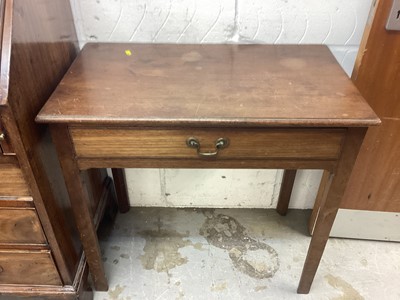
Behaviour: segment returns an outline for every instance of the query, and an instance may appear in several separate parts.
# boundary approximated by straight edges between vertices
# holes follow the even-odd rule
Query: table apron
[[[100,128],[70,127],[69,132],[73,144],[78,165],[83,169],[90,167],[110,167],[114,166],[139,167],[197,168],[275,168],[300,169],[304,168],[319,169],[323,168],[330,169],[338,161],[346,129],[316,128],[270,128],[266,129],[226,128],[185,128],[179,129],[135,128]],[[192,138],[196,140],[196,146],[192,147],[188,146],[187,141]],[[227,143],[222,147],[217,143],[223,138]]]
[[[267,160],[232,160],[210,159],[160,159],[138,158],[77,158],[77,162],[79,169],[84,170],[92,168],[173,168],[192,169],[216,169],[220,168],[225,169],[294,169],[320,169],[334,172],[337,164],[337,160],[279,160],[275,159]]]

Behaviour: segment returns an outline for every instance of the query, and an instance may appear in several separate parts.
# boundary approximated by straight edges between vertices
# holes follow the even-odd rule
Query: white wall
[[[257,43],[280,44],[327,44],[348,75],[351,73],[372,0],[252,0],[169,0],[71,0],[78,34],[81,46],[90,41],[95,42],[185,43]],[[282,170],[204,170],[134,169],[126,170],[131,204],[135,206],[163,206],[256,207],[275,207],[282,174]],[[290,206],[294,208],[312,208],[320,177],[322,171],[302,171],[296,179],[295,187]]]

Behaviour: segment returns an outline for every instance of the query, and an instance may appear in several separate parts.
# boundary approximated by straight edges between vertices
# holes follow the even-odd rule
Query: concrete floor
[[[297,295],[296,290],[310,239],[307,233],[308,210],[291,210],[286,217],[279,216],[274,210],[248,209],[186,209],[164,208],[131,208],[130,213],[119,215],[113,225],[103,226],[100,232],[100,242],[106,271],[110,287],[109,292],[95,292],[95,299],[127,300],[132,299],[264,299],[400,299],[400,243],[339,239],[330,238],[309,295]]]

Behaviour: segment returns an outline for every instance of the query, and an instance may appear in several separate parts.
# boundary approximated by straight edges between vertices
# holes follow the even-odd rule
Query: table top
[[[319,45],[208,45],[122,44],[102,43],[86,45],[37,117],[37,122],[48,123],[115,124],[137,126],[180,126],[189,124],[193,126],[243,126],[247,127],[280,126],[320,127],[369,126],[379,124],[380,121],[336,61],[327,47]]]

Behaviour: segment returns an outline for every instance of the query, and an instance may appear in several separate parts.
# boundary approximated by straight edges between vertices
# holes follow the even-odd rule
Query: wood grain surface
[[[29,251],[19,250],[12,251],[4,250],[0,250],[0,284],[5,284],[9,283],[18,284],[47,285],[55,285],[59,286],[62,285],[58,272],[54,264],[50,251]]]
[[[341,69],[326,46],[228,45],[87,44],[38,116],[37,122],[52,122],[115,123],[147,126],[168,125],[231,126],[362,126],[379,124],[379,120]]]
[[[359,52],[355,69],[352,76],[353,82],[360,92],[382,120],[382,126],[375,128],[370,128],[366,136],[349,183],[349,187],[341,204],[341,208],[369,211],[400,212],[400,51],[400,31],[386,31],[385,26],[393,2],[381,0],[375,3],[373,16],[373,21],[368,23]]]
[[[382,118],[382,125],[378,127],[370,128],[367,134],[362,147],[347,190],[340,208],[373,211],[400,212],[400,133],[400,119]]]
[[[46,239],[43,233],[41,225],[36,212],[33,208],[29,209],[13,208],[0,208],[0,243],[32,244],[47,244]]]
[[[229,144],[226,148],[219,150],[218,159],[272,159],[277,158],[334,159],[338,157],[345,131],[340,129],[325,129],[321,130],[311,129],[271,129],[267,130],[257,129],[202,129],[198,128],[172,129],[156,129],[148,128],[136,129],[114,128],[105,129],[87,128],[71,128],[70,132],[78,159],[81,157],[86,158],[110,158],[114,157],[139,158],[199,158],[196,149],[188,147],[186,143],[188,138],[195,137],[201,145],[200,151],[205,153],[215,151],[215,141],[220,138],[225,138],[229,140]]]
[[[21,169],[13,164],[4,163],[0,165],[0,196],[30,196],[30,191],[28,186],[25,180]]]

